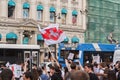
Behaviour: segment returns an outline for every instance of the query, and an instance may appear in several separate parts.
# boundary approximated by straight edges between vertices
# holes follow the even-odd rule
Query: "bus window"
[[[60,57],[61,58],[67,59],[70,53],[74,54],[74,58],[72,59],[78,59],[79,57],[79,50],[61,50]]]
[[[105,62],[109,64],[110,63],[113,61],[113,56],[114,52],[112,51],[84,51],[84,58],[83,59],[84,63],[88,62],[92,63],[93,59],[92,56],[96,56],[99,55],[100,57],[100,62]]]

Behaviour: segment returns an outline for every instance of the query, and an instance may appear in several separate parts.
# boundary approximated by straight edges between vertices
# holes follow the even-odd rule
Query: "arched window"
[[[0,42],[2,38],[2,37],[1,33],[0,36]]]
[[[43,19],[43,6],[42,5],[38,5],[37,8],[37,20],[42,21]]]
[[[16,44],[17,40],[17,38],[18,38],[16,34],[12,32],[8,33],[6,36],[6,40],[8,44]]]
[[[61,18],[62,21],[62,24],[66,24],[66,21],[67,11],[64,7],[61,11],[62,20]]]
[[[14,18],[15,16],[15,5],[16,5],[14,1],[15,0],[9,0],[8,3],[8,18]]]
[[[55,13],[56,9],[52,6],[51,8],[50,6],[50,22],[56,22],[56,18]]]
[[[73,25],[76,25],[77,23],[77,18],[78,12],[75,10],[73,10],[72,13],[72,21]]]
[[[27,2],[26,1],[23,5],[23,18],[29,18],[29,12],[30,4]]]
[[[44,40],[41,34],[37,34],[37,45],[40,45],[40,47],[44,47]]]

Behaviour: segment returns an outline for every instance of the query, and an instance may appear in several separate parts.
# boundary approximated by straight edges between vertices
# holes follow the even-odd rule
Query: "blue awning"
[[[37,34],[37,40],[44,40],[41,34]]]
[[[30,8],[30,4],[27,2],[26,1],[23,5],[23,9],[29,9]]]
[[[66,37],[63,42],[66,43],[68,43],[69,42],[69,38],[67,37]]]
[[[17,39],[18,38],[16,34],[12,32],[11,32],[6,35],[6,39]]]
[[[99,48],[100,46],[101,51],[114,51],[116,46],[115,44],[98,44]]]
[[[52,5],[50,8],[50,12],[55,12],[56,10]]]
[[[67,9],[63,8],[61,11],[62,14],[67,14]]]
[[[42,5],[38,5],[37,8],[38,12],[39,11],[43,10],[43,6]]]
[[[1,40],[2,36],[0,33],[0,38]]]
[[[88,51],[96,51],[96,50],[92,44],[87,43],[85,44],[79,44],[77,48],[77,50]]]
[[[78,14],[79,13],[75,10],[73,10],[72,13],[73,16],[77,16]]]
[[[9,0],[8,5],[9,6],[15,6],[16,5],[14,1],[13,0]]]
[[[74,43],[79,43],[79,37],[78,39],[75,35],[73,38],[72,36],[71,42]]]

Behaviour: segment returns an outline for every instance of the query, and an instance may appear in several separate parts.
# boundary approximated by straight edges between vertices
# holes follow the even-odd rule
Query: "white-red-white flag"
[[[39,28],[40,33],[41,31],[42,37],[43,37],[46,44],[47,45],[56,44],[62,42],[66,37],[65,33],[63,32],[64,31],[58,28],[60,26],[57,24],[50,24],[49,26],[43,29],[41,29]]]

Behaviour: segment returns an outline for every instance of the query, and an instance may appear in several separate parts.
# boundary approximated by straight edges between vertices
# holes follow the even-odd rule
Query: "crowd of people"
[[[120,80],[120,61],[117,61],[116,64],[112,65],[114,64],[108,64],[104,62],[100,63],[99,64],[95,62],[91,63],[85,63],[83,67],[80,63],[80,62],[77,63],[72,61],[72,60],[65,59],[65,62],[66,66],[64,67],[60,66],[62,65],[58,63],[57,59],[53,58],[51,58],[51,63],[47,64],[43,64],[39,66],[38,66],[34,64],[30,70],[28,67],[28,62],[24,62],[24,65],[23,63],[21,64],[16,64],[20,66],[21,66],[21,71],[19,71],[19,73],[20,75],[16,77],[14,73],[12,68],[10,68],[10,66],[1,65],[0,70],[1,68],[0,75],[0,80]]]

